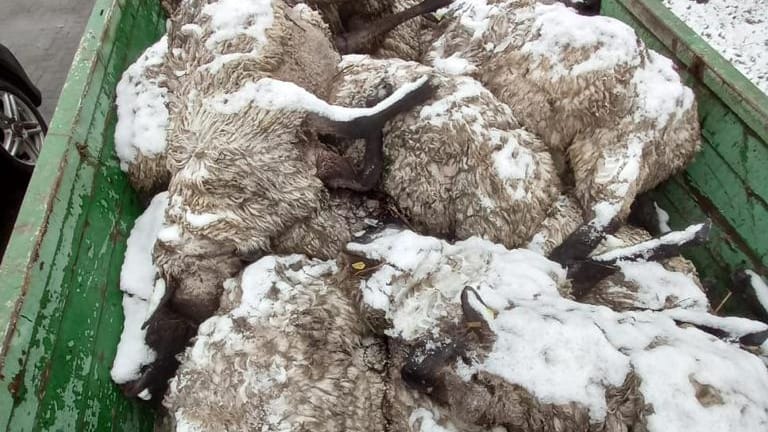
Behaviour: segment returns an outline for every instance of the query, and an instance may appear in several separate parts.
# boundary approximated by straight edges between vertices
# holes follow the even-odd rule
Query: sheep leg
[[[359,192],[366,192],[372,190],[377,184],[383,170],[384,161],[383,148],[383,134],[380,130],[373,133],[365,139],[366,144],[362,168],[358,171],[354,169],[344,157],[329,151],[318,157],[317,166],[317,176],[329,189],[347,189]]]
[[[620,261],[657,261],[670,258],[679,255],[682,248],[700,245],[707,241],[712,224],[708,221],[704,223],[693,226],[682,232],[671,232],[659,237],[634,245],[609,251],[603,254],[582,260],[570,261],[568,265],[568,277],[572,283],[572,293],[577,300],[583,298],[599,281],[612,274],[617,272],[620,268],[615,264]]]
[[[691,226],[684,231],[671,232],[650,240],[634,245],[613,250],[590,258],[594,261],[606,264],[613,264],[619,261],[636,261],[640,260],[653,261],[657,261],[670,258],[679,255],[682,248],[704,244],[708,239],[711,228],[711,221],[708,220],[703,223]]]
[[[722,329],[677,319],[674,319],[675,323],[679,326],[692,326],[704,332],[726,341],[732,341],[737,340],[742,345],[748,347],[757,347],[762,345],[768,338],[768,330],[765,330],[753,333],[749,333],[743,336],[737,337]]]
[[[368,46],[377,38],[385,34],[404,22],[419,16],[433,12],[441,8],[449,5],[454,0],[425,0],[420,3],[400,12],[379,19],[362,28],[341,34],[336,37],[336,46],[341,54],[359,53],[364,47]]]
[[[548,258],[565,266],[569,266],[570,264],[584,259],[604,240],[606,235],[615,232],[618,228],[618,222],[614,220],[605,227],[599,229],[595,224],[589,223],[583,224],[570,235],[558,246],[553,249]]]
[[[466,286],[461,293],[462,321],[457,331],[457,335],[452,342],[433,350],[427,350],[424,346],[416,352],[428,351],[427,355],[409,359],[401,370],[401,376],[406,383],[418,390],[439,397],[442,372],[451,366],[459,357],[466,358],[469,351],[475,349],[488,349],[494,340],[494,335],[483,314],[478,308],[490,309],[481,298],[475,289]]]
[[[433,96],[436,90],[431,84],[427,76],[416,82],[405,86],[371,108],[360,108],[360,115],[347,120],[339,120],[317,113],[309,112],[306,121],[309,128],[319,134],[328,134],[351,139],[365,139],[372,137],[374,133],[381,130],[387,122],[399,114],[408,111],[425,102]]]

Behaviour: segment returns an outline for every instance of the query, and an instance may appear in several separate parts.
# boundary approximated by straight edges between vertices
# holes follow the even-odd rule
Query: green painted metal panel
[[[602,13],[619,19],[632,26],[648,46],[675,60],[686,82],[696,93],[702,130],[702,151],[686,171],[656,189],[653,194],[663,208],[669,209],[672,227],[678,228],[710,217],[714,224],[712,239],[707,245],[687,251],[686,255],[694,261],[702,276],[710,282],[709,296],[715,306],[728,295],[730,274],[736,269],[746,267],[753,268],[764,276],[768,275],[768,171],[764,168],[768,163],[768,96],[763,93],[718,53],[657,0],[602,0]],[[743,296],[735,295],[722,312],[765,317],[763,312]]]
[[[121,294],[119,290],[119,270],[124,255],[126,238],[142,207],[114,157],[115,87],[123,71],[142,51],[162,34],[165,23],[157,0],[97,0],[66,81],[42,152],[0,269],[0,328],[2,332],[0,351],[0,428],[12,431],[103,431],[107,430],[140,431],[153,429],[154,413],[144,405],[124,398],[110,379],[109,373],[122,327]]]

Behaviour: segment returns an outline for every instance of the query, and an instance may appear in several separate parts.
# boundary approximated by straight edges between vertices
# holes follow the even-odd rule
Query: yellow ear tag
[[[351,265],[353,269],[360,271],[366,268],[366,264],[364,262],[360,261],[358,262],[356,262]]]

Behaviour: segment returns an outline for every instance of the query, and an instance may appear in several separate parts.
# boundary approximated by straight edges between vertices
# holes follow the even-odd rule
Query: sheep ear
[[[336,44],[337,48],[341,54],[361,53],[366,47],[371,45],[373,41],[403,23],[418,16],[430,13],[447,6],[454,0],[425,0],[420,3],[398,13],[383,17],[358,30],[340,34],[336,38]]]

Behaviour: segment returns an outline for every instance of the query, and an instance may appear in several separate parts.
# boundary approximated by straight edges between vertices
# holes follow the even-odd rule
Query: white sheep
[[[579,303],[562,296],[568,285],[565,269],[538,254],[524,250],[510,250],[483,240],[473,239],[452,244],[406,231],[386,230],[364,244],[350,243],[345,290],[358,289],[364,312],[372,329],[388,336],[390,352],[401,353],[391,361],[408,387],[433,401],[431,421],[472,424],[475,428],[543,431],[566,430],[614,431],[641,430],[652,432],[671,430],[763,430],[768,424],[768,369],[758,357],[710,334],[720,332],[734,339],[767,331],[768,325],[744,319],[716,317],[696,308],[615,312],[606,307]],[[408,398],[400,411],[408,412]],[[418,404],[409,408],[424,413]],[[369,271],[359,270],[361,261]]]
[[[523,126],[540,136],[549,147],[564,174],[570,167],[577,197],[591,229],[581,241],[599,242],[602,230],[614,229],[626,218],[635,195],[655,186],[684,167],[699,149],[700,137],[693,92],[683,85],[671,61],[645,47],[631,28],[609,17],[582,17],[561,4],[547,5],[530,0],[458,0],[450,6],[444,16],[445,30],[433,45],[427,61],[442,71],[473,75],[502,101],[509,105]]]
[[[513,111],[499,101],[478,82],[470,78],[435,74],[431,81],[437,89],[435,95],[421,106],[396,117],[385,126],[383,138],[385,166],[381,187],[394,201],[414,226],[423,232],[445,237],[462,239],[474,236],[480,236],[513,247],[524,244],[543,221],[559,190],[559,182],[552,159],[543,143],[517,123]],[[333,82],[330,100],[341,105],[364,106],[367,98],[380,93],[384,94],[421,76],[434,73],[429,67],[396,59],[379,60],[364,56],[346,56],[341,64],[342,71]]]
[[[167,166],[172,176],[169,186],[169,204],[164,216],[167,228],[156,245],[153,258],[166,289],[158,311],[147,322],[147,341],[152,348],[163,347],[157,358],[132,387],[131,393],[139,394],[150,386],[156,396],[175,369],[174,357],[190,337],[182,337],[217,310],[223,281],[240,271],[244,261],[269,252],[302,254],[329,259],[337,254],[373,208],[353,209],[353,200],[332,200],[322,180],[344,179],[354,183],[358,173],[353,170],[324,170],[337,167],[342,158],[325,149],[316,137],[312,124],[350,137],[365,136],[382,127],[385,120],[429,96],[428,76],[400,89],[373,108],[354,109],[331,106],[306,89],[322,89],[336,72],[338,58],[319,15],[307,8],[289,8],[281,1],[254,0],[235,4],[231,0],[192,5],[178,10],[171,26],[167,67],[178,71],[176,85],[169,87],[170,123],[168,133]],[[292,56],[282,56],[285,47],[293,47]]]
[[[227,282],[221,309],[201,326],[193,345],[181,357],[182,364],[164,401],[178,431],[256,430],[261,431],[386,431],[386,422],[382,408],[386,388],[382,374],[386,360],[383,344],[366,336],[367,330],[357,315],[352,300],[334,286],[336,262],[311,260],[303,256],[293,255],[284,257],[265,257],[246,268],[242,275]]]

